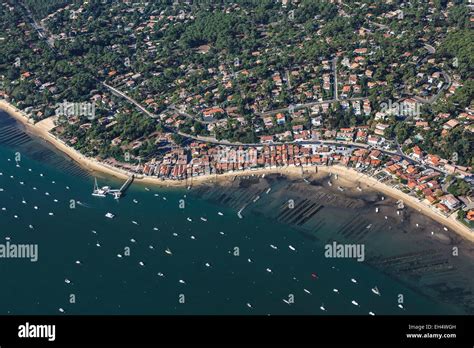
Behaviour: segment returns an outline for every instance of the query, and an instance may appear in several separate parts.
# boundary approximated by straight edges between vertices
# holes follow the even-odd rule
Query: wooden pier
[[[115,199],[120,199],[123,195],[125,192],[133,182],[135,177],[134,175],[131,175],[127,180],[122,186],[119,190],[110,190],[109,193],[113,195]]]

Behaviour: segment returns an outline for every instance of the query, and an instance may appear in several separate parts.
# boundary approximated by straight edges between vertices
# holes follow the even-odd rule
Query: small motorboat
[[[380,296],[380,292],[378,288],[377,287],[376,285],[375,287],[371,289],[372,292],[377,295]]]

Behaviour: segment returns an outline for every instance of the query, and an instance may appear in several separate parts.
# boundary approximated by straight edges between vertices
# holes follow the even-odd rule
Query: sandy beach
[[[373,178],[347,167],[337,165],[328,167],[317,167],[318,173],[337,174],[346,181],[346,185],[356,186],[361,184],[362,188],[369,188],[383,193],[403,202],[411,207],[442,224],[468,240],[474,242],[474,233],[466,226],[457,220],[454,214],[447,218],[426,204],[396,189],[379,182]],[[29,132],[49,142],[56,148],[67,155],[87,170],[112,176],[123,180],[127,179],[130,174],[122,170],[100,162],[94,159],[86,157],[57,138],[49,132],[54,126],[54,116],[34,124],[30,122],[26,114],[4,100],[0,100],[0,109],[6,112],[24,125]],[[274,173],[280,173],[291,178],[302,178],[302,167],[276,167],[274,168],[265,168],[213,175],[201,176],[186,180],[164,180],[152,177],[137,178],[135,182],[166,187],[184,187],[188,185],[197,185],[212,182],[221,182],[237,176],[260,175]],[[305,172],[316,173],[315,167],[304,167]]]
[[[384,184],[369,176],[358,172],[354,169],[336,165],[338,166],[324,167],[318,167],[318,171],[336,174],[355,185],[359,182],[364,186],[368,187],[398,200],[402,200],[405,204],[415,209],[419,212],[442,224],[470,241],[474,242],[474,233],[466,226],[456,220],[456,212],[447,218],[440,213],[436,211],[427,204],[418,200],[410,195],[406,194],[401,191]]]

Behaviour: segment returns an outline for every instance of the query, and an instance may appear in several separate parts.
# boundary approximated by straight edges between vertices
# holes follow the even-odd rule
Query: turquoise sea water
[[[235,211],[203,200],[186,190],[146,187],[134,184],[120,201],[90,196],[95,179],[49,145],[25,134],[15,122],[4,114],[0,114],[0,189],[0,227],[0,245],[9,237],[11,243],[38,245],[39,257],[37,262],[21,259],[0,259],[0,275],[3,283],[0,292],[0,314],[60,314],[59,307],[67,314],[367,314],[371,311],[377,314],[450,314],[449,310],[362,263],[345,259],[325,259],[324,248],[288,227],[262,217],[246,214],[245,219],[239,219]],[[121,182],[99,177],[99,185],[121,186]],[[397,306],[398,294],[404,294],[404,311]],[[382,296],[374,295],[370,289],[376,285]],[[107,211],[116,214],[114,219],[105,218]],[[19,153],[22,159],[17,163],[14,157]],[[71,295],[75,296],[75,303],[70,303]],[[127,246],[131,256],[125,256]],[[164,253],[168,247],[172,255]],[[354,299],[360,306],[352,305]]]

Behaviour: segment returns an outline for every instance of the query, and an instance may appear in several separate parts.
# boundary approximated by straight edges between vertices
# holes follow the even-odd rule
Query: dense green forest
[[[423,110],[423,118],[431,122],[439,112],[449,112],[454,117],[472,104],[474,89],[472,75],[474,38],[465,1],[454,1],[449,7],[444,0],[433,1],[433,6],[424,1],[418,1],[416,6],[409,6],[404,2],[383,3],[364,0],[357,6],[348,1],[341,5],[320,0],[303,0],[284,9],[280,3],[272,0],[196,1],[174,5],[174,1],[130,1],[92,0],[87,2],[58,0],[22,0],[38,20],[69,3],[71,9],[57,12],[43,24],[54,37],[54,50],[33,31],[18,25],[26,20],[24,13],[0,7],[0,28],[5,37],[0,49],[0,73],[4,90],[19,107],[32,109],[43,117],[52,115],[56,104],[65,99],[78,102],[104,92],[102,80],[112,84],[111,72],[117,76],[140,74],[136,84],[125,90],[129,96],[141,102],[150,98],[154,100],[153,113],[165,112],[168,104],[179,102],[181,94],[202,96],[204,106],[234,107],[244,120],[242,124],[230,119],[210,132],[203,123],[188,119],[181,120],[179,129],[186,133],[244,142],[258,142],[260,135],[272,135],[291,130],[294,124],[303,124],[307,129],[311,128],[311,120],[307,114],[297,122],[288,118],[286,124],[265,129],[262,119],[255,116],[256,107],[263,111],[281,108],[304,101],[306,96],[283,83],[278,98],[273,94],[277,86],[272,76],[277,73],[283,76],[291,69],[299,74],[291,78],[294,84],[317,87],[321,85],[322,61],[333,59],[337,54],[352,62],[356,56],[353,50],[367,46],[371,52],[365,58],[378,88],[368,88],[364,68],[358,72],[361,91],[358,95],[368,98],[375,109],[381,101],[407,96],[418,80],[419,72],[427,76],[444,68],[450,75],[457,74],[462,78],[461,86],[448,98],[441,98],[433,105]],[[118,150],[109,147],[110,140],[118,136],[128,143],[142,135],[146,137],[158,130],[145,115],[135,114],[128,120],[118,106],[121,102],[113,97],[112,109],[98,107],[99,117],[116,117],[117,125],[107,129],[94,123],[88,131],[78,131],[79,123],[66,131],[79,137],[77,145],[82,150],[103,154]],[[473,164],[473,139],[466,127],[458,127],[441,140],[442,121],[426,131],[418,131],[413,124],[393,117],[386,120],[390,126],[385,134],[403,143],[419,132],[415,140],[425,151],[449,158],[454,151],[460,155],[459,164]],[[357,115],[336,102],[324,117],[323,127],[334,129],[373,123],[373,116]],[[378,19],[378,24],[390,29],[391,34],[372,24],[376,17],[397,9],[403,6],[403,20]],[[435,57],[439,65],[427,64],[426,42],[437,47]],[[219,80],[221,70],[231,74],[232,85],[224,87]],[[153,146],[148,143],[135,152],[153,154]],[[322,100],[334,98],[332,89],[320,91]],[[168,21],[185,13],[191,15],[182,20]],[[338,59],[338,70],[350,73]],[[205,54],[198,52],[203,45],[210,50]],[[247,75],[236,75],[239,70],[247,70]],[[33,74],[30,78],[24,78],[25,73]],[[154,25],[146,24],[153,17]],[[13,64],[19,58],[20,66]]]
[[[45,17],[49,14],[66,5],[74,2],[74,0],[16,0],[24,3],[30,10],[35,18],[36,19],[41,19]]]

